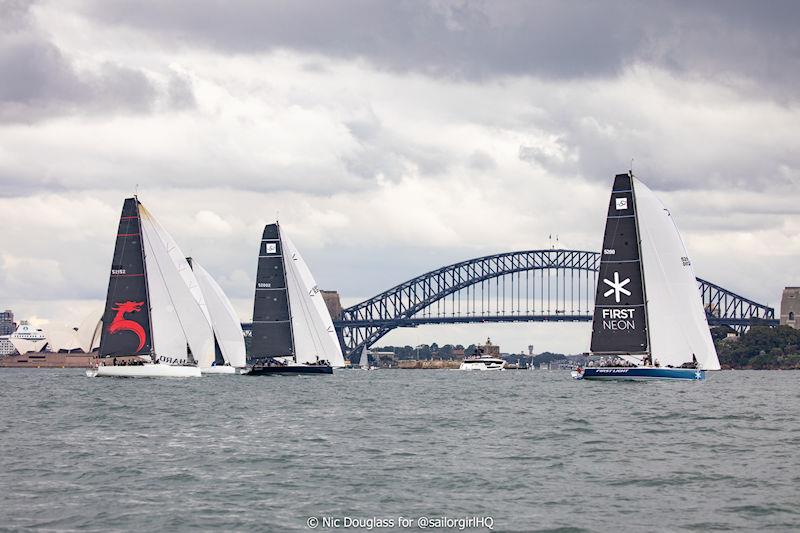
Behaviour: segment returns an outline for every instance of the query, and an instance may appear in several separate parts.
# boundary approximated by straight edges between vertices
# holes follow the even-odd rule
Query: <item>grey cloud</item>
[[[166,87],[162,89],[141,71],[109,62],[101,64],[91,71],[76,69],[69,57],[35,28],[32,22],[28,2],[6,2],[2,6],[6,22],[0,25],[0,71],[2,78],[0,85],[0,122],[21,122],[28,123],[55,116],[77,112],[104,113],[116,111],[141,112],[152,112],[160,101],[170,107],[184,108],[193,105],[194,99],[190,82],[173,73]]]
[[[529,75],[550,78],[576,78],[614,75],[630,63],[647,62],[673,71],[687,72],[761,94],[767,86],[775,96],[788,101],[797,98],[793,85],[800,77],[800,39],[796,30],[800,23],[800,3],[785,0],[763,3],[740,1],[726,3],[662,1],[648,3],[620,0],[613,2],[547,1],[446,1],[433,2],[411,1],[376,2],[363,0],[270,2],[247,0],[231,4],[208,1],[151,2],[148,7],[134,0],[92,1],[83,8],[86,14],[103,22],[134,27],[144,32],[154,32],[169,40],[239,53],[255,53],[279,49],[290,49],[342,58],[364,58],[381,68],[471,79],[499,76]]]

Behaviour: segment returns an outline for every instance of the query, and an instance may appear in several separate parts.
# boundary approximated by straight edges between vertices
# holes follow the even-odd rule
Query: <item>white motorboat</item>
[[[464,359],[459,368],[461,370],[504,370],[506,365],[505,361],[500,358],[482,354],[476,357],[469,357]]]

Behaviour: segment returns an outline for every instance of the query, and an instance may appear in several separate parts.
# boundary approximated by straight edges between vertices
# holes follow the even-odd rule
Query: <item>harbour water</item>
[[[79,370],[4,369],[0,374],[0,529],[151,531],[155,530],[310,531],[309,518],[392,521],[391,531],[418,530],[418,518],[490,518],[495,531],[644,531],[800,529],[800,371],[716,371],[707,382],[599,383],[573,381],[566,371],[461,372],[453,370],[338,370],[333,376],[266,378],[220,376],[189,380],[89,379]],[[412,527],[400,527],[399,517],[414,520]]]

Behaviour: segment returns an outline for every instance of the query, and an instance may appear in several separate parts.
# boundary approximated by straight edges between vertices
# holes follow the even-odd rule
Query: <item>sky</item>
[[[243,320],[250,320],[258,241],[264,224],[278,219],[302,251],[321,288],[340,291],[345,305],[353,304],[422,273],[461,260],[499,252],[546,248],[551,234],[570,249],[599,250],[612,177],[631,168],[670,209],[684,237],[697,275],[755,300],[778,307],[783,286],[800,284],[800,28],[800,4],[793,1],[752,2],[414,1],[218,1],[0,0],[0,305],[37,324],[75,324],[102,306],[122,199],[136,193],[188,254],[204,265],[228,293]],[[433,326],[392,332],[377,344],[470,343],[492,336],[505,352],[534,349],[576,353],[588,350],[589,324],[524,324]]]

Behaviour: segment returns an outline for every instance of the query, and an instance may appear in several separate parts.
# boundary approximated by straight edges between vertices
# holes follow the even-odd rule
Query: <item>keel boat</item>
[[[365,344],[362,349],[360,356],[359,364],[359,368],[366,370],[374,370],[376,367],[369,365],[369,350]]]
[[[125,199],[120,218],[111,268],[100,339],[98,366],[86,372],[91,377],[201,377],[200,367],[211,366],[214,356],[214,337],[197,279],[177,244],[137,198]]]
[[[704,380],[708,371],[721,369],[689,256],[670,213],[646,185],[630,173],[615,176],[607,217],[595,302],[590,354],[624,362],[610,366],[580,368],[571,374],[575,379],[618,380]]]
[[[278,223],[265,225],[260,245],[254,303],[251,350],[247,375],[316,374],[333,374],[333,368],[344,368],[344,358],[328,309],[309,269],[296,247]]]

